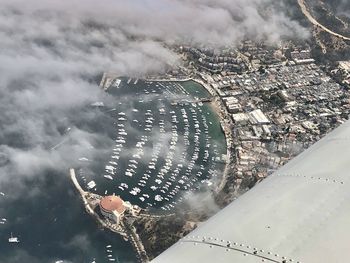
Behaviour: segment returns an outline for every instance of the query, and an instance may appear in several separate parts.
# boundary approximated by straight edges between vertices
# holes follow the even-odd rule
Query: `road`
[[[312,16],[308,10],[305,3],[305,0],[298,0],[298,3],[303,13],[308,19],[312,24],[318,27],[319,27],[328,33],[336,37],[340,38],[344,40],[350,41],[350,37],[347,37],[337,33],[329,29],[321,24],[315,19]]]

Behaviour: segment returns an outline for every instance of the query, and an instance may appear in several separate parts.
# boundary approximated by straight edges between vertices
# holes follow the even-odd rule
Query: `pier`
[[[195,104],[198,103],[208,103],[212,101],[212,99],[210,98],[200,98],[202,99],[188,100],[180,100],[174,101],[170,104],[174,106],[179,105],[183,105],[195,103]]]

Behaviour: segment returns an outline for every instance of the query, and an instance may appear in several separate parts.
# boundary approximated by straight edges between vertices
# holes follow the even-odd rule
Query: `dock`
[[[213,100],[210,98],[200,98],[202,99],[188,100],[176,100],[171,103],[171,105],[175,106],[178,105],[184,105],[201,103],[209,103]]]
[[[105,90],[105,91],[112,85],[114,80],[119,77],[118,76],[118,75],[114,73],[103,73],[103,75],[99,85],[99,88]]]

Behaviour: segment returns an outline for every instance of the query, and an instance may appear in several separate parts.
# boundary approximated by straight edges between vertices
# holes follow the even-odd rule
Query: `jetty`
[[[187,100],[189,99],[183,100],[175,100],[170,104],[174,106],[179,105],[186,105],[194,103],[196,104],[199,103],[208,103],[212,101],[212,99],[210,98],[199,98],[201,99]]]

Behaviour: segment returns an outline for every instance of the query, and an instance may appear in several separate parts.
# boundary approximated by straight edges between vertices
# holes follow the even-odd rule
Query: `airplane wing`
[[[348,121],[294,159],[242,196],[215,215],[152,261],[154,263],[239,263],[274,262],[333,263],[350,261],[350,122]]]

